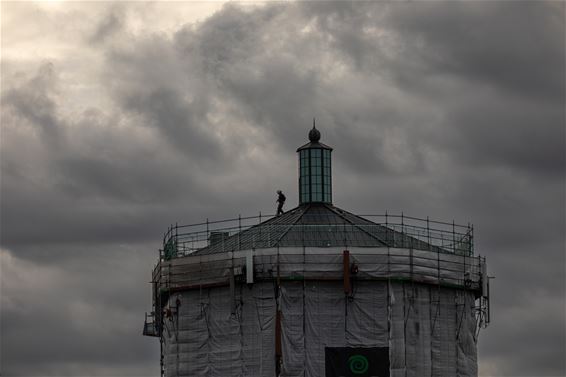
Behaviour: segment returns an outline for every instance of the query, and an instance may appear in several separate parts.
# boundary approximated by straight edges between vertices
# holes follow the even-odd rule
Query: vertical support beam
[[[490,288],[489,277],[487,277],[487,299],[486,297],[487,311],[486,324],[489,324],[490,322],[490,292],[489,294]]]
[[[235,293],[235,282],[234,269],[233,266],[230,270],[229,282],[230,290],[230,302],[231,314],[235,314],[236,310]]]
[[[351,294],[350,273],[350,258],[349,251],[344,249],[343,254],[343,278],[344,292],[347,296]]]
[[[175,256],[178,257],[179,255],[178,232],[178,224],[176,221],[175,228],[175,240],[174,244],[175,248]]]
[[[474,227],[472,223],[471,227],[471,231],[470,246],[470,251],[469,249],[470,256],[472,256],[474,251]]]
[[[388,220],[388,213],[386,209],[385,214],[385,216],[386,238],[387,247],[391,246],[390,245],[389,235]]]
[[[181,303],[178,295],[175,302],[175,333],[176,355],[176,370],[178,374],[179,372],[180,362],[180,358],[179,325],[179,308]]]
[[[455,229],[455,223],[453,219],[452,226],[452,237],[453,249],[453,253],[456,254],[456,246]]]
[[[409,256],[410,270],[411,286],[413,286],[414,280],[414,263],[413,248],[410,248],[409,251]]]
[[[312,202],[312,166],[311,153],[311,149],[308,149],[308,174],[308,185],[309,189],[308,190],[309,194],[308,201],[309,203]]]
[[[280,278],[280,271],[279,246],[277,246],[277,274],[276,278],[275,291],[276,306],[275,341],[275,360],[276,376],[279,376],[281,372],[282,358],[281,331],[281,322],[282,318],[280,296],[281,281]]]
[[[252,249],[246,253],[246,283],[249,284],[253,284],[254,282],[254,269],[253,256],[254,250]]]
[[[322,148],[320,151],[320,165],[321,173],[320,178],[321,198],[324,203],[325,199],[325,192],[324,188],[325,184],[324,167],[325,167],[324,162],[324,154]]]
[[[488,297],[488,290],[489,278],[487,274],[487,267],[484,258],[483,262],[481,256],[479,258],[480,270],[482,286],[481,285],[482,291],[482,296],[484,297]]]
[[[408,248],[409,246],[405,243],[406,237],[404,237],[405,232],[404,223],[404,212],[402,212],[401,215],[401,232],[403,236],[402,241],[403,241],[402,244],[403,244],[402,247]]]
[[[281,310],[277,310],[276,314],[275,333],[275,345],[276,367],[276,376],[279,376],[281,372],[282,356],[281,332]]]
[[[210,219],[206,218],[206,231],[205,240],[208,240],[208,244],[210,245],[210,241],[209,228],[209,220]]]
[[[429,221],[429,217],[428,215],[426,219],[427,229],[427,236],[428,250],[431,251],[433,249],[431,245],[430,227]]]
[[[259,247],[267,247],[263,241],[262,234],[262,228],[261,224],[262,220],[262,214],[260,210],[259,215],[259,219],[258,223],[259,227]]]

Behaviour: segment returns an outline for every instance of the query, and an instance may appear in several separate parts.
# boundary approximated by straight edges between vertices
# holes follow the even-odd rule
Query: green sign
[[[389,347],[325,347],[325,377],[389,377]]]

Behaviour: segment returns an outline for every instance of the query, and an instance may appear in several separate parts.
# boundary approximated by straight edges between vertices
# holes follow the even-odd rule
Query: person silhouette
[[[278,203],[277,212],[277,216],[284,213],[283,209],[282,209],[286,199],[285,195],[283,194],[281,190],[277,190],[276,192],[278,195],[278,197],[276,201]]]

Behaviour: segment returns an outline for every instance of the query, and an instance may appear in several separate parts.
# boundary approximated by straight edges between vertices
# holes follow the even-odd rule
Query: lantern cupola
[[[297,149],[299,156],[299,204],[314,203],[332,203],[332,191],[331,156],[332,148],[320,142],[321,135],[320,131],[316,128],[315,121],[313,118],[313,128],[308,132],[309,142]]]

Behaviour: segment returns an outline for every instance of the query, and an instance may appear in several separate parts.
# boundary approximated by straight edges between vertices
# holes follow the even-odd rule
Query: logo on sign
[[[390,377],[389,366],[389,347],[325,347],[325,377]]]
[[[365,356],[361,355],[354,355],[349,357],[348,361],[348,365],[351,372],[355,374],[363,374],[367,372],[369,368],[369,364],[368,360]]]

